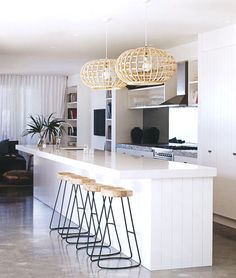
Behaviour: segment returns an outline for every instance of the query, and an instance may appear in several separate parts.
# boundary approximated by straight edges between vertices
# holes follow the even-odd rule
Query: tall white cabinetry
[[[214,213],[227,219],[236,220],[236,201],[235,203],[236,190],[236,98],[236,25],[199,35],[199,141],[198,152],[199,164],[217,167],[217,177],[214,181]]]

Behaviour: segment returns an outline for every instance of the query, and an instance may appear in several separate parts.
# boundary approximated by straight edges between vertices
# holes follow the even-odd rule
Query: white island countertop
[[[69,150],[59,149],[50,145],[45,148],[39,148],[34,145],[17,145],[17,150],[57,162],[66,164],[86,170],[92,167],[95,172],[111,174],[118,178],[132,178],[145,179],[149,178],[153,179],[191,177],[211,177],[216,176],[216,168],[202,166],[168,161],[147,158],[130,156],[118,153],[95,150],[93,154],[86,153],[82,150]]]

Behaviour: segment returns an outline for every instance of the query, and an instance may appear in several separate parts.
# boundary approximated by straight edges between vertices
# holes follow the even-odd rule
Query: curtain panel
[[[66,76],[44,75],[0,75],[0,140],[4,139],[17,140],[21,143],[27,143],[32,142],[30,137],[22,137],[22,134],[29,120],[29,115],[43,115],[47,116],[54,112],[55,117],[63,118],[64,114],[64,101],[66,82]],[[33,142],[36,142],[38,138],[34,138]]]

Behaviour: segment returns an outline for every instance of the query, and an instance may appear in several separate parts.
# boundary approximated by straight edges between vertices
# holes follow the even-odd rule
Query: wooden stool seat
[[[81,185],[88,182],[95,183],[95,180],[94,179],[90,179],[86,177],[79,175],[75,174],[71,174],[73,175],[70,175],[68,181],[72,183],[73,184],[81,184]]]
[[[101,192],[101,189],[109,189],[113,188],[113,189],[115,188],[120,189],[118,188],[123,189],[120,187],[116,187],[108,185],[106,185],[98,183],[85,183],[83,184],[83,188],[85,191],[94,192]]]
[[[72,175],[74,174],[70,172],[58,172],[57,177],[58,175],[58,179],[66,181],[64,180],[68,180],[68,178]]]
[[[123,188],[119,187],[111,187],[109,188],[101,188],[101,193],[103,196],[110,197],[120,197],[120,198],[124,197],[128,197],[133,196],[133,192],[134,191]]]

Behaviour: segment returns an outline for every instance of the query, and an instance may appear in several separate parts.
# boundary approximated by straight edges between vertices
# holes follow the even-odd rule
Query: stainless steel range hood
[[[186,61],[183,62],[181,62],[177,63],[177,95],[160,104],[160,107],[178,107],[183,106],[181,107],[188,106],[188,62]]]

